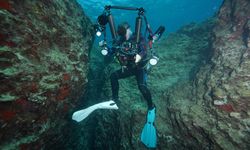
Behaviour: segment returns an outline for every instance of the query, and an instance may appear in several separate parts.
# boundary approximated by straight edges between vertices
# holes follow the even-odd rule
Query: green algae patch
[[[240,95],[243,97],[248,97],[249,99],[250,95],[250,90],[248,89],[238,89],[237,91],[239,94]]]
[[[8,51],[9,48],[6,46],[0,46],[0,52]]]
[[[14,96],[9,93],[5,93],[7,94],[1,94],[0,97],[0,101],[13,101],[19,97]]]
[[[55,49],[50,51],[47,56],[50,57],[50,60],[56,63],[60,64],[68,61],[67,55],[66,54],[61,52],[62,51],[58,51],[60,50],[56,48]]]
[[[44,93],[40,92],[42,93],[32,93],[30,94],[28,99],[30,99],[28,100],[34,102],[39,103],[43,103],[46,99],[47,101],[47,97],[41,95]]]
[[[57,81],[60,81],[61,77],[60,73],[59,75],[51,74],[52,75],[43,76],[39,83],[40,87],[44,90],[53,90],[59,87],[59,82]]]
[[[49,56],[49,59],[53,66],[54,65],[61,65],[64,70],[68,72],[70,72],[74,70],[74,68],[71,61],[69,59],[67,55],[68,54],[66,54],[62,52],[57,48],[54,48],[54,49],[50,51],[47,55],[48,58]]]
[[[20,72],[19,71],[18,69],[14,67],[9,67],[11,68],[7,68],[3,70],[0,70],[0,73],[4,74],[6,76],[11,76],[16,75]]]

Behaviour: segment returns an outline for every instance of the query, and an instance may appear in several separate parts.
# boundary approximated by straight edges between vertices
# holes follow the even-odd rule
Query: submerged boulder
[[[58,136],[67,119],[68,112],[74,107],[79,99],[83,94],[87,83],[88,61],[88,57],[92,42],[92,29],[90,21],[83,12],[81,7],[74,1],[67,0],[63,1],[58,0],[48,1],[38,1],[26,0],[22,1],[16,0],[7,0],[5,1],[0,1],[0,76],[1,83],[0,90],[0,149],[24,149],[28,148],[41,149],[46,143],[56,141],[60,139]]]

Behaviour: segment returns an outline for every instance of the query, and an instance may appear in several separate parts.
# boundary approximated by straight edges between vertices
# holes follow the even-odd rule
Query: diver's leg
[[[119,84],[118,80],[124,78],[128,77],[133,75],[133,72],[129,69],[125,68],[127,69],[120,69],[112,73],[110,77],[111,83],[112,95],[112,99],[114,100],[118,100]]]
[[[151,110],[154,106],[152,102],[152,98],[151,93],[147,86],[146,79],[147,81],[147,76],[146,72],[142,67],[140,70],[139,68],[136,72],[136,78],[138,86],[139,89],[143,96],[146,100],[148,105],[148,109]]]

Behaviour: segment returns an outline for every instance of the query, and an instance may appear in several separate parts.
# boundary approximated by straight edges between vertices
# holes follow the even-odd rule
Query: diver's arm
[[[139,62],[146,57],[147,52],[146,48],[144,44],[144,42],[141,42],[139,46],[139,51],[137,55],[136,53],[135,59],[135,63],[138,63]]]
[[[147,57],[146,56],[147,52],[146,44],[144,40],[143,39],[140,43],[139,48],[139,53],[138,54],[143,58]]]
[[[146,50],[145,49],[140,52],[137,54],[140,55],[143,59],[146,55]]]

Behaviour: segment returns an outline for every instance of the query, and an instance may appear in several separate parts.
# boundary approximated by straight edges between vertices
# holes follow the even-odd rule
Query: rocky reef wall
[[[249,36],[250,10],[250,1],[246,0],[225,0],[219,12],[217,21],[213,30],[212,45],[212,57],[210,62],[201,68],[193,82],[180,83],[170,91],[169,90],[166,98],[168,102],[167,107],[167,123],[170,124],[169,130],[173,138],[176,143],[173,145],[177,145],[182,149],[188,148],[193,149],[217,149],[236,150],[249,149],[250,131],[250,115],[249,111],[250,105],[250,88],[249,84],[250,64],[249,66],[250,58],[249,56],[250,52],[249,45],[250,41]]]
[[[86,17],[81,8],[76,1],[46,0],[37,1],[27,0],[2,0],[0,3],[0,78],[1,82],[0,91],[0,149],[41,149],[62,140],[63,136],[61,132],[66,123],[70,118],[69,112],[75,107],[79,99],[83,95],[87,83],[88,63],[89,51],[92,44],[93,34],[90,20]]]

